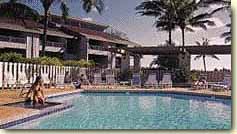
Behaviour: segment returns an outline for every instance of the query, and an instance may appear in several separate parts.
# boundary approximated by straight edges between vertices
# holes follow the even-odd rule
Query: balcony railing
[[[45,46],[57,47],[64,48],[66,44],[61,42],[57,42],[47,41],[47,45]],[[42,46],[42,41],[41,44]]]
[[[89,45],[89,49],[95,50],[106,51],[108,50],[107,47],[99,46],[93,45]]]
[[[10,36],[0,35],[0,41],[8,42],[19,43],[26,43],[26,39],[21,37],[16,37]]]

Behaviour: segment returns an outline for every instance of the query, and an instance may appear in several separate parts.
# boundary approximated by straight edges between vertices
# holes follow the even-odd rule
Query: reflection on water
[[[139,108],[144,112],[148,112],[153,110],[156,106],[156,97],[146,96],[141,96],[143,97],[139,97],[138,100],[139,104]]]
[[[16,127],[21,128],[40,128],[45,129],[49,128],[54,129],[117,129],[229,129],[231,126],[231,107],[230,102],[210,100],[203,98],[192,99],[192,97],[186,96],[178,96],[150,94],[101,94],[85,94],[81,95],[75,95],[67,100],[72,102],[74,106],[71,110],[44,118],[37,121],[24,124]],[[28,124],[35,124],[29,127]]]

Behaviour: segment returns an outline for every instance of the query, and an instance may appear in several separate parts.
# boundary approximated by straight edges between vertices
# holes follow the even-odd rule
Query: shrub
[[[53,57],[49,57],[43,56],[45,57],[31,58],[33,59],[23,57],[21,54],[13,53],[4,53],[0,54],[0,61],[5,62],[19,62],[24,63],[39,64],[48,65],[63,66],[61,65],[70,66],[87,67],[93,67],[95,66],[95,62],[90,60],[90,61],[87,62],[86,60],[69,60],[65,61],[58,59],[60,58]]]
[[[95,66],[95,62],[93,61],[88,61],[88,62],[85,60],[78,60],[80,61],[72,60],[66,60],[68,61],[64,61],[63,64],[63,65],[67,66],[71,66],[86,67],[94,67]]]
[[[1,54],[0,55],[0,61],[7,62],[26,62],[26,58],[24,58],[21,54],[13,53],[3,53]]]

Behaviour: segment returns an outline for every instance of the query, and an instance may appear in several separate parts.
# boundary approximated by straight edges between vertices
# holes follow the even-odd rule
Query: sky
[[[84,19],[94,21],[102,24],[109,25],[118,30],[126,33],[130,40],[138,43],[144,46],[157,46],[163,42],[168,39],[168,33],[164,31],[158,31],[153,25],[155,19],[152,17],[147,17],[141,16],[136,13],[135,7],[140,4],[144,0],[104,0],[105,8],[101,15],[95,10],[87,14],[82,10],[80,1],[76,2],[68,3],[70,10],[70,16],[83,18]],[[210,39],[210,44],[214,44],[216,45],[220,44],[224,44],[224,39],[219,37],[222,33],[229,30],[229,29],[224,26],[231,21],[229,17],[229,13],[224,11],[216,14],[212,18],[215,22],[217,26],[211,27],[206,31],[196,28],[194,33],[185,32],[185,39],[186,45],[195,45],[195,41],[201,41],[203,37]],[[216,68],[220,69],[225,68],[231,69],[231,55],[217,55],[221,59],[218,61],[214,59],[207,58],[207,70],[212,70]],[[191,65],[191,69],[199,69],[199,70],[203,69],[203,65],[201,60],[194,61],[194,56],[192,56]],[[177,45],[181,44],[181,32],[177,28],[172,34],[173,41],[177,43]],[[148,66],[152,60],[154,56],[145,56],[142,60],[142,66]],[[56,7],[51,11],[58,13]],[[207,10],[211,10],[217,7],[213,6]]]

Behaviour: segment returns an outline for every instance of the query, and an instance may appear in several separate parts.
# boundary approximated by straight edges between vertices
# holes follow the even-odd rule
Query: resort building
[[[78,60],[83,59],[87,60],[92,60],[96,62],[98,66],[106,68],[120,68],[125,69],[129,68],[130,62],[130,54],[126,54],[124,50],[129,47],[135,47],[139,45],[126,39],[104,32],[110,26],[99,24],[97,23],[76,18],[69,18],[65,20],[58,16],[53,15],[50,16],[49,27],[47,33],[47,44],[45,50],[47,56],[52,56],[61,58],[67,60]],[[0,18],[0,53],[5,52],[15,52],[20,53],[26,57],[29,58],[39,57],[42,47],[43,24],[31,20],[25,19],[18,19]],[[136,65],[140,64],[140,56],[134,54],[134,61]]]

